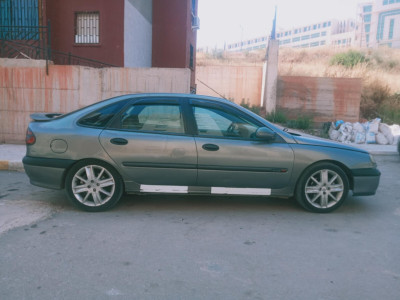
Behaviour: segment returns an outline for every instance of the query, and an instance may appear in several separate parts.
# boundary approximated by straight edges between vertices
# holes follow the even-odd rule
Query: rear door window
[[[120,121],[120,128],[127,130],[163,133],[169,133],[184,134],[185,132],[182,113],[179,105],[159,104],[138,104],[130,107],[122,114]]]

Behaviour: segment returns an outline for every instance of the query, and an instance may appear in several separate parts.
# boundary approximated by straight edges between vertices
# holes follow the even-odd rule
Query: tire
[[[330,163],[318,163],[307,169],[302,175],[297,185],[296,192],[296,200],[302,207],[312,212],[325,213],[331,212],[341,206],[346,199],[349,189],[349,181],[344,171],[339,167]]]
[[[400,156],[400,138],[398,142],[397,149]]]
[[[109,209],[115,205],[120,199],[123,193],[123,183],[120,175],[113,167],[103,162],[95,160],[84,160],[76,164],[68,171],[65,182],[66,192],[69,200],[77,207],[86,211],[97,212]]]

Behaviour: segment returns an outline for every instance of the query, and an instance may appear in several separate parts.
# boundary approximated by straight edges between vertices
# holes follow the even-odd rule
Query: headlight
[[[371,154],[369,154],[370,160],[374,165],[376,168],[377,164],[376,161],[373,155]]]

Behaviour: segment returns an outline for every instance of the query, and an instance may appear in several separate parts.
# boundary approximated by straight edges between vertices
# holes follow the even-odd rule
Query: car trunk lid
[[[63,114],[57,113],[33,113],[35,114],[31,114],[30,117],[33,121],[40,122],[45,122],[53,120],[57,118]]]

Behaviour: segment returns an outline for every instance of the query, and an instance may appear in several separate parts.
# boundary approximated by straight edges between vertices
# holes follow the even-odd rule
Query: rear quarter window
[[[105,128],[108,123],[122,108],[126,103],[128,101],[122,101],[115,103],[105,107],[99,109],[95,111],[90,113],[79,120],[78,123],[79,125],[84,126],[100,128]]]

